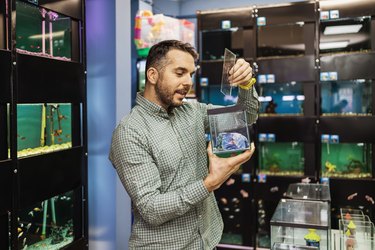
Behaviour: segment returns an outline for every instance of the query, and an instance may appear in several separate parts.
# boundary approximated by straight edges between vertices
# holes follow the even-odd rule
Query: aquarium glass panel
[[[293,24],[274,25],[258,26],[258,39],[257,56],[260,57],[283,56],[290,56],[305,55],[304,30],[304,26],[301,22],[301,24],[291,23]]]
[[[338,81],[333,81],[321,82],[321,110],[323,115],[371,115],[373,111],[372,110],[372,80],[358,79],[360,80]]]
[[[234,28],[220,30],[206,31],[202,31],[202,56],[201,54],[203,60],[220,60],[224,59],[224,53],[225,47],[234,53],[235,53],[237,57],[243,57],[244,53],[244,33],[243,28],[234,27]]]
[[[299,142],[260,142],[259,153],[259,173],[268,175],[289,176],[300,176],[304,175],[304,147],[303,143]]]
[[[361,143],[341,143],[337,144],[323,143],[322,146],[321,164],[322,168],[322,173],[323,177],[355,178],[372,178],[372,149],[371,144]]]
[[[342,19],[326,21],[321,21],[320,26],[320,53],[328,53],[351,52],[366,51],[371,50],[371,17],[358,17],[360,18],[348,19]]]
[[[50,104],[21,104],[17,105],[17,133],[18,155],[20,157],[48,153],[73,147],[71,139],[72,133],[72,116],[72,109],[71,104],[63,104],[65,103],[54,104],[48,103]]]
[[[67,245],[73,241],[74,235],[73,219],[74,215],[74,192],[71,191],[64,194],[58,195],[44,201],[35,203],[35,204],[19,211],[18,231],[18,241],[19,249],[38,250],[46,249],[51,250],[59,249]]]
[[[32,4],[21,1],[16,1],[16,20],[17,52],[27,54],[52,58],[63,60],[71,60],[72,54],[71,18],[44,8],[36,6]]]
[[[303,107],[305,96],[303,90],[303,84],[298,82],[291,82],[289,83],[272,83],[258,84],[259,90],[260,114],[265,116],[280,115],[303,115]]]

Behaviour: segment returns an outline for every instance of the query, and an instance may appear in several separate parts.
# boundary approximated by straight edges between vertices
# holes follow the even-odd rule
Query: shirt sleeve
[[[248,115],[248,124],[252,124],[255,123],[258,117],[259,108],[259,104],[258,95],[254,86],[250,89],[246,90],[239,88],[239,91],[237,105],[239,105],[246,110],[246,111]]]
[[[120,125],[115,131],[113,135],[111,149],[109,158],[116,169],[119,176],[135,207],[140,213],[143,219],[148,223],[152,225],[157,226],[184,214],[209,196],[209,192],[204,185],[203,180],[199,180],[181,188],[170,192],[161,193],[161,184],[160,174],[151,154],[147,146],[147,140],[137,130]]]

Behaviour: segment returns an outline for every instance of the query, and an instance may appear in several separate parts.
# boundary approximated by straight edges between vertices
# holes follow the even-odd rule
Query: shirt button
[[[200,220],[202,217],[201,213],[198,217],[199,217]]]

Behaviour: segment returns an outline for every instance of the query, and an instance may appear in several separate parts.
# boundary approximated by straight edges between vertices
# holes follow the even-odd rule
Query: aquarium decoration
[[[73,219],[74,209],[73,205],[74,195],[73,191],[68,192],[37,203],[20,211],[18,221],[18,239],[19,249],[36,250],[54,250],[60,249],[73,241],[74,235]]]
[[[32,4],[17,0],[16,3],[16,20],[17,24],[16,27],[17,45],[16,50],[18,53],[30,55],[50,58],[67,61],[71,61],[71,19],[68,17],[53,11]]]
[[[319,247],[320,243],[320,236],[316,233],[316,229],[308,229],[309,233],[304,236],[304,238],[306,242],[306,246],[312,246]]]
[[[17,131],[18,157],[31,156],[29,155],[43,154],[65,149],[68,149],[72,147],[71,136],[72,131],[71,124],[71,104],[58,103],[60,104],[21,104],[17,105]]]

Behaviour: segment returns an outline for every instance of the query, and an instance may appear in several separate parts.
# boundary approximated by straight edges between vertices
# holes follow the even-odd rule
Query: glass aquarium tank
[[[321,20],[320,25],[320,41],[319,48],[321,54],[326,53],[339,53],[362,52],[366,52],[371,50],[371,17],[365,17],[351,18],[339,19]]]
[[[18,53],[26,54],[70,61],[72,56],[72,39],[71,18],[44,8],[20,0],[16,0],[16,37],[17,41],[16,45]]]
[[[60,150],[67,149],[72,147],[72,119],[71,121],[72,109],[71,104],[61,103],[56,103],[54,104],[51,103],[47,104],[17,104],[17,142],[18,156],[21,157],[52,152]]]
[[[250,148],[250,137],[248,129],[247,116],[246,112],[238,106],[232,106],[230,107],[226,107],[210,109],[207,111],[208,115],[210,130],[210,134],[212,149],[213,153],[224,157],[244,151]]]
[[[260,116],[285,115],[303,115],[303,106],[305,98],[303,91],[303,84],[299,82],[292,82],[288,83],[258,83],[259,90],[260,112]]]
[[[331,115],[350,116],[368,116],[372,115],[372,80],[357,79],[359,80],[339,81],[324,81],[320,83],[321,87],[321,108],[322,114],[327,116]]]
[[[284,176],[304,176],[304,147],[303,143],[299,142],[259,142],[259,174],[273,175]]]
[[[305,54],[304,27],[304,23],[302,22],[300,23],[292,23],[288,24],[272,25],[258,26],[258,33],[257,38],[258,40],[257,55],[259,57],[290,56],[301,56]]]
[[[233,27],[233,28],[213,30],[207,31],[202,31],[201,35],[202,37],[202,49],[201,54],[203,60],[224,60],[223,54],[225,47],[231,51],[238,57],[244,57],[244,49],[245,45],[244,40],[244,29],[241,27]]]
[[[18,241],[19,249],[38,250],[46,249],[51,250],[60,249],[73,241],[74,237],[74,228],[73,224],[74,210],[74,191],[70,191],[66,193],[59,195],[35,204],[19,211],[18,226]]]
[[[353,178],[372,178],[372,148],[371,144],[363,143],[337,143],[339,144],[322,143],[321,162],[322,176],[325,177]]]
[[[271,226],[271,246],[275,243],[297,244],[297,245],[317,247],[321,250],[326,250],[330,249],[329,241],[330,237],[330,210],[327,202],[303,200],[281,199],[270,222]]]
[[[340,249],[353,249],[363,250],[361,249],[371,250],[375,249],[375,233],[374,224],[369,221],[356,221],[352,220],[348,221],[340,220],[339,224],[340,242]]]
[[[331,201],[329,185],[316,183],[293,183],[288,186],[287,193],[283,196],[294,199],[319,200],[324,201]]]

